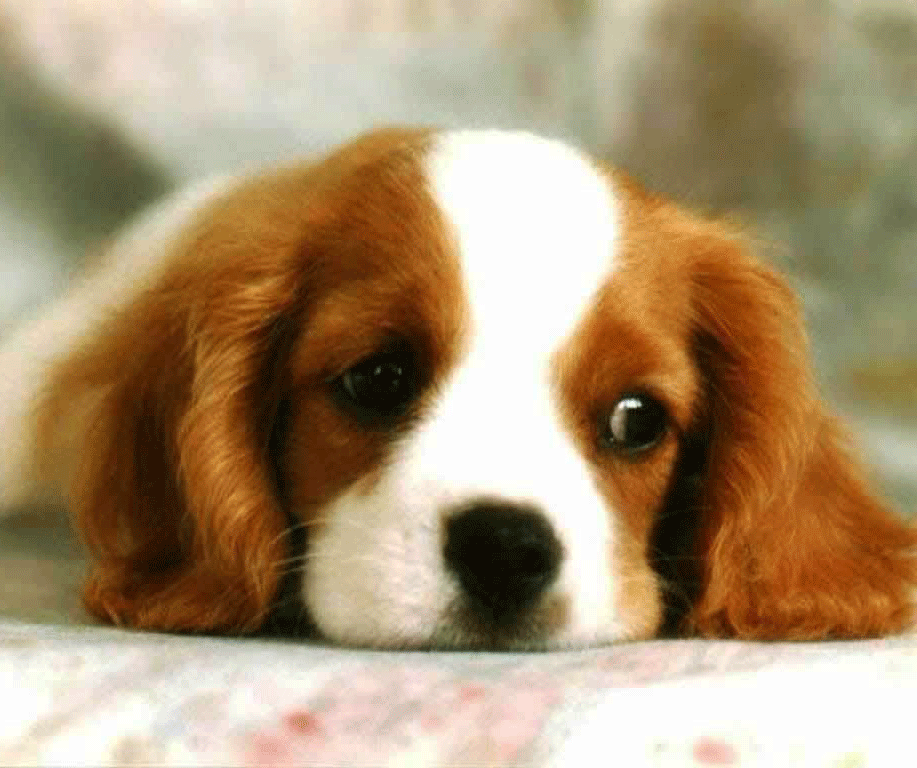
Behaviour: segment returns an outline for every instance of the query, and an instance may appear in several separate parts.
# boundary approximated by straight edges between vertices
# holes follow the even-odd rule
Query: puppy
[[[294,600],[320,636],[337,643],[386,647],[560,648],[650,637],[669,631],[715,637],[794,639],[867,636],[901,631],[914,624],[917,534],[874,496],[847,448],[844,432],[815,395],[798,306],[782,278],[757,260],[742,240],[672,205],[562,143],[518,132],[389,129],[366,134],[320,160],[251,177],[220,179],[179,194],[133,225],[58,303],[6,341],[0,357],[7,378],[0,418],[5,429],[0,484],[5,508],[36,500],[67,503],[93,561],[83,597],[93,615],[118,625],[159,630],[240,633],[261,629],[280,603]]]

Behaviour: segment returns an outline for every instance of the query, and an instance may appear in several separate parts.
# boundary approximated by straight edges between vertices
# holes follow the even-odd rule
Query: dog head
[[[242,631],[259,628],[276,605],[283,580],[321,635],[342,643],[403,647],[566,647],[657,635],[664,626],[711,635],[796,638],[871,634],[899,629],[911,619],[915,536],[872,497],[812,387],[799,310],[783,279],[757,260],[743,240],[662,200],[564,144],[520,133],[389,130],[366,135],[314,164],[236,181],[182,217],[164,249],[160,270],[58,367],[41,411],[46,436],[73,402],[81,402],[82,437],[70,477],[71,504],[96,563],[85,593],[91,611],[119,623],[164,629]]]

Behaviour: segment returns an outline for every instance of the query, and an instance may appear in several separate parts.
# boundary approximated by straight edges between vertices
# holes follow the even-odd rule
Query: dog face
[[[748,637],[808,637],[869,634],[901,628],[911,621],[915,535],[871,497],[844,449],[838,429],[813,394],[796,304],[783,282],[719,227],[691,216],[561,143],[518,133],[383,131],[358,139],[317,164],[232,183],[192,206],[156,240],[164,255],[130,296],[52,368],[50,392],[38,407],[38,453],[61,457],[60,423],[85,436],[80,457],[65,462],[76,519],[97,562],[85,595],[91,611],[120,623],[166,629],[251,630],[264,624],[283,580],[321,635],[341,643],[402,647],[554,648],[654,636],[667,616],[685,631]]]
[[[418,177],[405,201],[405,189],[378,184],[380,210],[401,212],[395,235],[389,221],[361,223],[358,243],[344,247],[373,262],[360,267],[366,279],[347,283],[315,315],[295,357],[302,380],[316,382],[307,396],[295,399],[286,468],[290,478],[292,508],[309,524],[309,546],[303,565],[303,595],[317,625],[337,639],[407,643],[532,643],[573,644],[651,634],[659,624],[659,590],[646,558],[650,529],[674,465],[679,433],[688,426],[695,378],[674,327],[665,335],[647,329],[640,316],[655,313],[653,296],[633,296],[625,311],[608,311],[627,297],[616,284],[627,271],[619,246],[625,221],[610,178],[585,158],[563,145],[516,134],[458,133],[432,139],[424,153],[411,159]],[[342,453],[355,463],[342,475]],[[335,483],[316,500],[315,487]],[[333,362],[317,350],[334,350]],[[316,466],[313,455],[329,457]]]

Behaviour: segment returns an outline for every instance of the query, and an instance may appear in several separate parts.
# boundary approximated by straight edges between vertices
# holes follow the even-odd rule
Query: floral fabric
[[[637,643],[586,651],[541,654],[397,653],[344,650],[283,641],[174,637],[109,630],[8,622],[0,627],[0,689],[4,715],[0,720],[0,763],[23,765],[112,765],[379,766],[514,765],[731,766],[794,766],[844,768],[906,764],[912,736],[913,706],[917,692],[917,637],[855,643],[797,645],[691,641]]]

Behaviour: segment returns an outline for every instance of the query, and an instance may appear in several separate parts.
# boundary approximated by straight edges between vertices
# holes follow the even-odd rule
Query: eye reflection
[[[365,358],[347,370],[333,382],[333,388],[340,402],[364,422],[383,422],[400,416],[416,396],[417,388],[416,367],[410,351],[398,349],[385,351]]]
[[[633,455],[645,452],[657,444],[665,434],[668,426],[668,418],[664,406],[656,399],[648,395],[639,393],[629,393],[620,398],[608,414],[602,436],[603,442],[613,449],[629,455]]]

